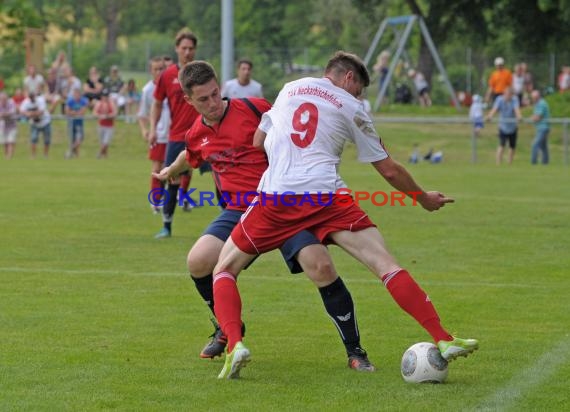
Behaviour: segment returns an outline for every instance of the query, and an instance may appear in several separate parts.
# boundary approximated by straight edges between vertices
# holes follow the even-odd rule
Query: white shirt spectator
[[[45,99],[42,95],[37,95],[33,103],[30,97],[27,97],[22,103],[20,107],[20,113],[28,112],[39,111],[43,114],[39,117],[34,119],[29,119],[30,124],[36,127],[40,128],[44,127],[49,124],[51,120],[51,116],[48,109]]]
[[[24,89],[27,94],[41,95],[44,91],[45,83],[44,77],[40,74],[35,74],[33,77],[29,75],[26,76],[23,81]]]
[[[250,80],[247,85],[241,85],[236,77],[230,80],[225,83],[222,89],[222,97],[233,98],[256,97],[263,98],[262,85],[258,82],[254,80]]]

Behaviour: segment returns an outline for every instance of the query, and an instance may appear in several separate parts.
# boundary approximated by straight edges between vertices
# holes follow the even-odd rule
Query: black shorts
[[[295,257],[298,252],[305,247],[314,244],[320,244],[319,240],[309,231],[302,231],[287,240],[280,249],[280,251],[291,273],[295,274],[304,272],[303,270]],[[205,230],[202,235],[208,234],[216,237],[225,242],[229,237],[233,229],[239,221],[244,212],[235,210],[229,210],[225,209],[220,214]]]
[[[505,147],[507,140],[511,149],[515,149],[516,148],[517,136],[517,131],[519,130],[516,130],[512,133],[504,133],[503,131],[499,130],[499,143],[501,147]]]
[[[420,97],[421,96],[423,97],[424,94],[428,94],[429,92],[429,88],[427,87],[422,88],[418,93]]]

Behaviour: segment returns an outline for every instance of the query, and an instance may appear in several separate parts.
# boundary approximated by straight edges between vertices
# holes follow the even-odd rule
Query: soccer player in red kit
[[[239,378],[240,369],[250,360],[250,352],[242,342],[241,325],[241,301],[236,280],[238,274],[255,256],[280,246],[287,237],[299,230],[309,230],[323,242],[335,243],[366,266],[381,280],[396,302],[426,330],[437,344],[441,354],[447,360],[466,355],[478,348],[478,340],[453,337],[442,325],[434,306],[427,295],[387,250],[383,238],[365,212],[354,203],[347,204],[335,195],[333,202],[324,205],[317,199],[321,193],[338,193],[347,187],[337,173],[341,155],[347,142],[355,143],[359,161],[369,163],[397,190],[407,193],[420,193],[417,199],[423,208],[429,211],[437,210],[453,200],[436,191],[424,191],[414,180],[404,167],[392,159],[385,150],[371,120],[357,98],[369,83],[369,75],[363,61],[353,54],[339,52],[328,62],[323,78],[304,78],[285,84],[271,110],[263,114],[254,142],[263,144],[267,153],[269,165],[259,184],[260,199],[246,211],[224,245],[214,271],[214,286],[215,312],[220,326],[228,338],[226,362],[218,378]],[[307,192],[314,194],[313,202],[304,200]],[[295,193],[285,202],[283,195],[287,193]]]
[[[184,100],[184,94],[179,84],[178,75],[179,68],[194,60],[197,44],[197,38],[193,33],[187,30],[181,30],[177,35],[175,41],[175,48],[178,58],[178,64],[171,65],[161,74],[154,91],[154,100],[151,110],[150,123],[149,142],[152,146],[157,141],[157,124],[161,118],[163,100],[167,99],[171,117],[168,145],[166,151],[165,166],[169,165],[176,160],[177,156],[185,148],[184,137],[186,132],[192,125],[198,116],[197,111]],[[166,238],[171,236],[173,215],[176,207],[178,191],[181,186],[185,192],[188,187],[191,175],[188,173],[181,176],[174,176],[168,184],[168,194],[167,201],[163,208],[163,229],[154,237],[159,238]]]
[[[253,146],[253,136],[262,114],[272,107],[266,100],[259,98],[222,100],[219,86],[214,69],[206,62],[194,61],[180,70],[180,80],[188,101],[202,114],[186,134],[186,153],[181,153],[175,162],[154,176],[165,180],[190,166],[196,168],[205,160],[211,164],[218,188],[223,192],[227,206],[208,227],[189,252],[187,262],[191,276],[199,293],[214,313],[214,302],[212,284],[212,272],[224,243],[255,195],[258,182],[267,166],[267,160],[265,154]],[[310,232],[302,231],[282,244],[281,252],[292,273],[305,272],[318,288],[326,310],[339,332],[347,353],[349,367],[359,371],[374,371],[374,367],[369,361],[365,352],[361,347],[354,306],[350,293],[336,272],[326,248]],[[228,339],[218,327],[212,341],[202,350],[201,357],[212,358],[223,353]]]

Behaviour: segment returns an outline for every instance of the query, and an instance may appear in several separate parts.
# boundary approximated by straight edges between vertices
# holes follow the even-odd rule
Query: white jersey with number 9
[[[260,182],[258,190],[268,193],[294,192],[299,193],[328,193],[346,187],[338,173],[341,156],[345,143],[349,141],[356,144],[359,162],[372,162],[385,159],[388,155],[383,146],[370,118],[362,108],[360,101],[343,89],[336,86],[327,78],[305,78],[285,84],[272,109],[264,114],[259,128],[267,133],[265,148],[269,161],[269,165]]]

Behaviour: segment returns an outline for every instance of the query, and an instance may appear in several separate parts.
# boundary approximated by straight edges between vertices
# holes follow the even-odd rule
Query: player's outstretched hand
[[[443,194],[439,192],[435,191],[428,191],[420,198],[418,198],[422,207],[428,211],[435,211],[443,207],[448,203],[453,203],[455,200],[452,198],[447,197]]]
[[[152,174],[153,177],[162,181],[167,181],[169,178],[169,167],[164,167],[159,173],[154,172]]]

